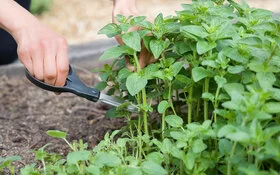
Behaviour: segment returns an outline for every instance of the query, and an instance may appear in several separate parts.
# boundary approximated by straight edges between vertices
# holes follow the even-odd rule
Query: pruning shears
[[[70,64],[69,66],[69,72],[64,86],[60,87],[58,86],[54,86],[47,84],[42,81],[39,80],[30,74],[30,72],[26,69],[25,73],[27,78],[28,79],[35,85],[41,88],[49,91],[62,93],[65,92],[69,92],[81,97],[85,98],[90,101],[95,102],[102,102],[108,104],[112,106],[117,107],[124,103],[125,101],[112,97],[102,93],[98,90],[87,86],[81,81],[72,68]],[[128,111],[136,113],[138,112],[138,108],[135,105],[131,104],[124,108]]]

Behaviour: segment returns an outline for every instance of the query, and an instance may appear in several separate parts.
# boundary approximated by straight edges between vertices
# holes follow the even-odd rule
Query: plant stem
[[[208,100],[204,100],[204,120],[208,120]],[[205,78],[204,88],[204,92],[209,92],[209,80],[211,80],[207,77],[208,78]]]
[[[191,86],[189,90],[188,101],[188,124],[190,124],[192,120],[192,102],[193,90],[193,86]]]
[[[228,160],[227,171],[227,175],[231,175],[231,160],[230,160],[234,154],[237,144],[237,142],[234,142],[231,152],[230,156]]]
[[[201,100],[199,98],[197,101],[196,112],[195,117],[195,121],[198,121],[199,119],[200,105]]]
[[[164,139],[164,135],[165,125],[165,111],[162,115],[162,121],[161,126],[162,134],[161,132],[162,137],[162,141]]]
[[[148,114],[147,116],[147,111],[143,111],[143,115],[144,129],[144,133],[149,136],[148,127],[148,123],[147,118]],[[144,106],[147,106],[147,104],[146,91],[144,87],[142,90],[142,101]]]
[[[220,90],[220,88],[217,88],[215,96],[214,106],[214,110],[216,110],[218,107],[219,102],[218,101],[218,97]],[[217,121],[217,115],[215,111],[214,113],[214,123],[218,122]]]

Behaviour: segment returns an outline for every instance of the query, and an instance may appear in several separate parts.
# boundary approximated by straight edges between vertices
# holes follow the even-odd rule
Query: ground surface
[[[66,38],[70,44],[77,43],[86,42],[94,40],[103,39],[107,37],[104,35],[97,35],[98,30],[99,30],[104,26],[112,21],[111,17],[113,0],[70,0],[53,0],[53,5],[52,10],[42,15],[39,19],[48,24],[51,28],[55,30]],[[174,10],[180,10],[182,9],[180,4],[185,3],[190,3],[192,0],[137,0],[137,6],[139,10],[141,15],[149,16],[151,19],[161,12],[165,16],[174,14]],[[280,0],[247,0],[248,4],[253,7],[267,9],[276,12],[280,12]]]
[[[37,149],[48,143],[53,143],[46,150],[64,155],[69,151],[69,147],[61,140],[51,138],[45,134],[47,130],[61,130],[68,133],[67,137],[70,141],[82,139],[86,142],[88,142],[91,148],[101,140],[106,132],[119,128],[124,124],[123,119],[108,119],[104,118],[104,113],[109,107],[100,103],[93,103],[71,94],[67,94],[55,95],[54,93],[45,91],[36,87],[29,82],[26,78],[18,77],[7,79],[4,75],[0,79],[0,156],[4,157],[14,155],[18,155],[22,157],[22,161],[16,164],[17,168],[21,167],[34,161],[34,155],[29,151],[32,149]],[[97,82],[94,74],[88,72],[78,71],[78,73],[84,82],[88,85],[92,85]]]
[[[47,149],[64,155],[69,149],[65,143],[59,140],[50,138],[45,134],[47,130],[54,129],[65,131],[68,133],[68,140],[82,139],[87,142],[92,148],[102,138],[106,132],[121,127],[124,123],[122,119],[105,119],[104,114],[108,107],[98,103],[93,103],[70,94],[62,94],[58,96],[52,93],[44,91],[32,85],[22,76],[8,79],[0,74],[0,156],[4,157],[12,155],[20,155],[24,159],[16,165],[20,167],[34,160],[33,154],[29,150],[39,148],[47,143],[54,143]],[[77,44],[107,38],[102,35],[97,35],[97,31],[107,24],[111,22],[112,0],[53,0],[53,7],[50,11],[39,17],[41,21],[47,24],[53,29],[65,37],[70,44]],[[162,11],[164,15],[174,14],[174,10],[181,10],[180,3],[188,3],[191,1],[185,0],[138,0],[138,7],[141,14],[153,17]],[[255,7],[259,7],[279,12],[280,0],[249,0],[249,4]],[[79,74],[88,85],[94,85],[97,81],[97,75],[87,72],[80,71]]]

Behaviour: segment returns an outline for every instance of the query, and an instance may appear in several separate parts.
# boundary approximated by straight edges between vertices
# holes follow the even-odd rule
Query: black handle
[[[79,96],[87,99],[91,101],[96,102],[99,100],[100,95],[100,91],[97,90],[93,88],[87,87],[79,78],[73,70],[71,66],[69,64],[69,72],[66,81],[65,85],[63,87],[53,86],[45,83],[32,76],[28,71],[28,70],[25,71],[26,75],[26,76],[32,83],[41,88],[49,91],[56,92],[68,92],[73,93]]]

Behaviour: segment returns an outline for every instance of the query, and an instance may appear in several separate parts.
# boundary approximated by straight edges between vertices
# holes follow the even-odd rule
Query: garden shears
[[[81,97],[85,98],[90,101],[97,102],[102,102],[111,106],[117,107],[124,103],[125,101],[112,97],[102,93],[98,90],[87,86],[81,81],[74,71],[70,65],[69,67],[69,71],[68,75],[66,79],[65,85],[61,87],[57,86],[53,86],[45,83],[44,82],[39,80],[30,74],[28,70],[26,69],[25,73],[27,78],[28,79],[35,85],[41,88],[49,91],[61,93],[65,92],[69,92]],[[138,109],[135,105],[131,104],[125,108],[126,110],[135,113],[139,112],[138,111]]]

